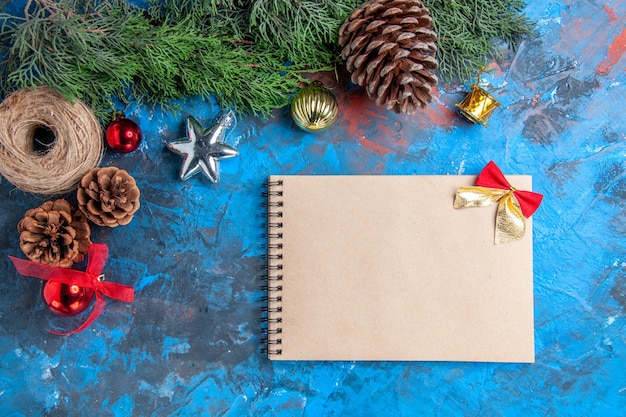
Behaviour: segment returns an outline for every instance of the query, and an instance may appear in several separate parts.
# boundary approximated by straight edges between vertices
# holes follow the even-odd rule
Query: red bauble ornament
[[[82,287],[75,284],[68,284],[52,281],[47,281],[44,286],[42,293],[43,299],[47,307],[54,313],[61,316],[73,316],[79,314],[87,308],[94,294],[94,289]]]
[[[122,112],[116,112],[114,121],[107,127],[106,134],[106,139],[109,146],[113,149],[119,152],[126,153],[134,151],[140,146],[142,139],[142,133],[140,127],[133,121],[125,118]]]

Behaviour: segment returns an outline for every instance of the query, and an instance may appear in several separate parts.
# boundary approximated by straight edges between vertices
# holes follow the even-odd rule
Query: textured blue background
[[[41,301],[39,280],[19,276],[10,264],[7,255],[22,256],[16,226],[26,210],[42,203],[45,198],[24,194],[3,179],[0,183],[0,377],[0,415],[197,416],[412,416],[419,415],[546,416],[626,416],[626,126],[623,115],[626,91],[625,1],[533,1],[529,2],[525,12],[538,23],[535,37],[501,62],[494,62],[484,84],[502,103],[485,128],[468,124],[454,109],[467,87],[438,91],[434,103],[415,116],[397,115],[377,108],[360,89],[340,83],[334,90],[340,105],[340,119],[330,130],[316,136],[293,128],[288,108],[276,112],[272,119],[242,118],[226,140],[241,151],[238,158],[222,161],[222,181],[214,185],[198,176],[184,183],[177,179],[181,158],[165,149],[167,143],[185,135],[184,120],[190,114],[209,126],[219,109],[215,104],[189,99],[178,116],[140,107],[127,109],[127,116],[138,122],[146,135],[142,147],[131,155],[108,152],[103,163],[128,170],[136,179],[142,193],[142,206],[131,225],[110,229],[94,227],[91,240],[111,247],[105,272],[110,280],[135,286],[136,302],[129,304],[109,300],[105,313],[86,331],[66,338],[48,334],[46,328],[64,329],[76,325],[78,319],[61,319],[50,314]],[[340,362],[269,362],[260,352],[262,237],[262,187],[268,174],[476,174],[492,158],[508,174],[533,174],[534,190],[545,194],[544,203],[534,216],[536,364]]]

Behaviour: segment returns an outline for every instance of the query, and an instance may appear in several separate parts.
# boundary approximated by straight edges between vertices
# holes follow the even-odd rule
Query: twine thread
[[[66,193],[75,189],[85,174],[99,165],[105,150],[102,129],[93,111],[79,99],[72,103],[55,90],[45,86],[34,89],[24,89],[14,92],[0,104],[0,173],[11,183],[22,191],[39,194],[54,195]],[[34,137],[36,130],[42,127],[47,127],[53,132],[55,140],[45,152],[35,151]]]

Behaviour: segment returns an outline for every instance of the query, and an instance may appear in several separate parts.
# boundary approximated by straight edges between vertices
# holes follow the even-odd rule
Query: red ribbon
[[[543,198],[543,195],[538,193],[514,189],[507,180],[497,165],[491,160],[476,178],[476,185],[481,187],[494,188],[509,190],[513,189],[513,193],[518,201],[523,215],[527,218],[531,216],[538,208]]]
[[[88,253],[88,263],[85,272],[72,269],[53,266],[9,256],[19,274],[49,281],[78,285],[82,287],[95,289],[96,302],[93,310],[87,319],[78,329],[67,332],[59,332],[48,330],[52,333],[60,335],[68,335],[80,332],[90,326],[104,310],[106,303],[102,295],[124,302],[134,302],[134,291],[133,287],[101,280],[103,270],[108,254],[108,246],[104,244],[91,244]]]

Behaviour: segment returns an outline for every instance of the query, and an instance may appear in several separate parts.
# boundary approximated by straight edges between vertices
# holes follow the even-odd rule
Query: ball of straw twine
[[[24,89],[14,92],[0,104],[0,173],[10,182],[18,188],[27,192],[50,195],[66,193],[76,188],[82,177],[93,168],[98,167],[104,152],[104,142],[101,127],[96,117],[89,107],[79,100],[72,103],[63,97],[59,92],[47,87],[39,87],[35,89]],[[55,139],[44,152],[36,150],[34,142],[36,130],[47,127],[53,134]]]

